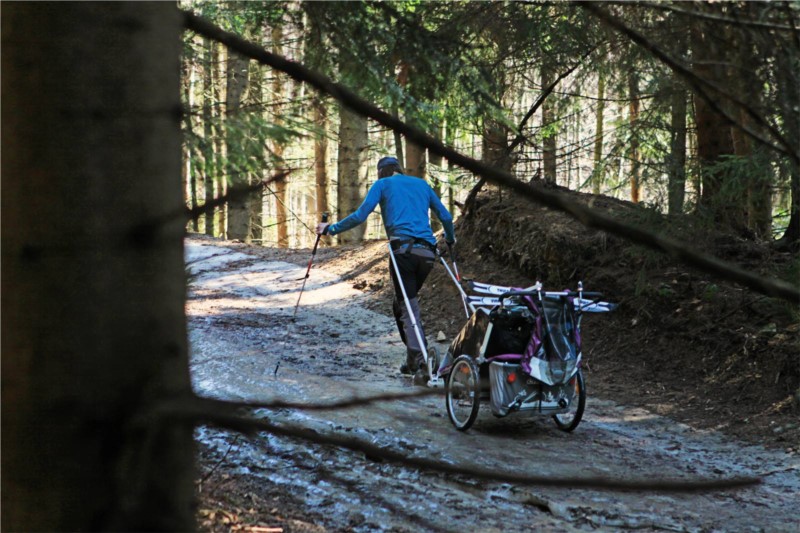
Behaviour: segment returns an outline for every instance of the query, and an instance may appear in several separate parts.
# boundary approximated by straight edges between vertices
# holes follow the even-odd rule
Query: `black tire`
[[[477,366],[471,357],[467,355],[461,355],[454,362],[446,380],[446,405],[448,416],[455,427],[460,431],[465,431],[471,427],[478,415],[480,402],[480,378]]]
[[[584,381],[581,370],[578,370],[574,378],[574,382],[575,392],[577,396],[576,400],[571,403],[570,409],[567,413],[553,415],[556,424],[561,431],[572,432],[579,424],[582,418],[585,407],[586,399],[586,390]]]

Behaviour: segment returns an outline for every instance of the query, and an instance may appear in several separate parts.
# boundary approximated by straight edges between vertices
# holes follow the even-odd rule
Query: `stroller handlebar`
[[[575,297],[588,298],[600,298],[604,295],[600,292],[580,291],[572,291],[568,290],[562,291],[541,291],[537,289],[527,290],[512,290],[499,295],[500,302],[502,305],[503,300],[510,297],[519,296],[533,296],[541,294],[545,298]]]

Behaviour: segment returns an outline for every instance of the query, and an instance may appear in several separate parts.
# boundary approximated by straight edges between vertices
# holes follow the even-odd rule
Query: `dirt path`
[[[633,409],[592,398],[590,382],[585,420],[573,434],[560,433],[550,419],[494,419],[486,408],[471,431],[460,434],[449,424],[442,397],[427,397],[338,411],[307,411],[281,410],[259,413],[274,423],[301,424],[322,434],[341,433],[414,457],[530,475],[575,476],[610,476],[628,479],[691,479],[755,475],[764,477],[761,486],[733,491],[687,494],[644,493],[522,487],[426,472],[381,461],[358,453],[262,434],[248,439],[206,427],[198,430],[199,443],[221,471],[255,480],[246,490],[262,487],[280,501],[289,495],[308,515],[307,521],[330,530],[377,531],[531,531],[637,530],[652,531],[799,531],[800,460],[795,456],[727,440],[715,433],[697,431],[639,409]],[[409,380],[396,370],[404,352],[392,318],[367,310],[364,294],[320,269],[312,270],[294,323],[291,319],[305,269],[289,263],[267,262],[216,241],[190,238],[187,242],[187,266],[192,275],[187,309],[192,355],[192,378],[197,394],[233,400],[283,400],[317,402],[413,390]],[[263,503],[265,496],[253,493],[251,499]]]

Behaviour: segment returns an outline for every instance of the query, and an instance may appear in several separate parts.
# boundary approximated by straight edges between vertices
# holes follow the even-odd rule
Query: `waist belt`
[[[435,254],[436,252],[436,247],[426,240],[419,238],[411,238],[407,239],[394,239],[390,240],[390,244],[393,251],[396,251],[404,246],[407,246],[405,253],[410,254],[413,247],[420,247],[428,249]]]

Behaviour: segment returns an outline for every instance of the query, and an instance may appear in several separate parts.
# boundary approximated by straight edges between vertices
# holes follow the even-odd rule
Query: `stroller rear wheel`
[[[480,379],[478,369],[472,358],[467,355],[461,355],[454,362],[446,381],[446,406],[449,417],[454,426],[461,431],[466,431],[474,422],[478,415],[480,399]]]
[[[575,397],[571,403],[569,411],[565,413],[553,415],[555,422],[559,429],[568,432],[573,431],[581,421],[585,406],[586,398],[586,391],[582,373],[579,369],[572,381],[574,387]]]

